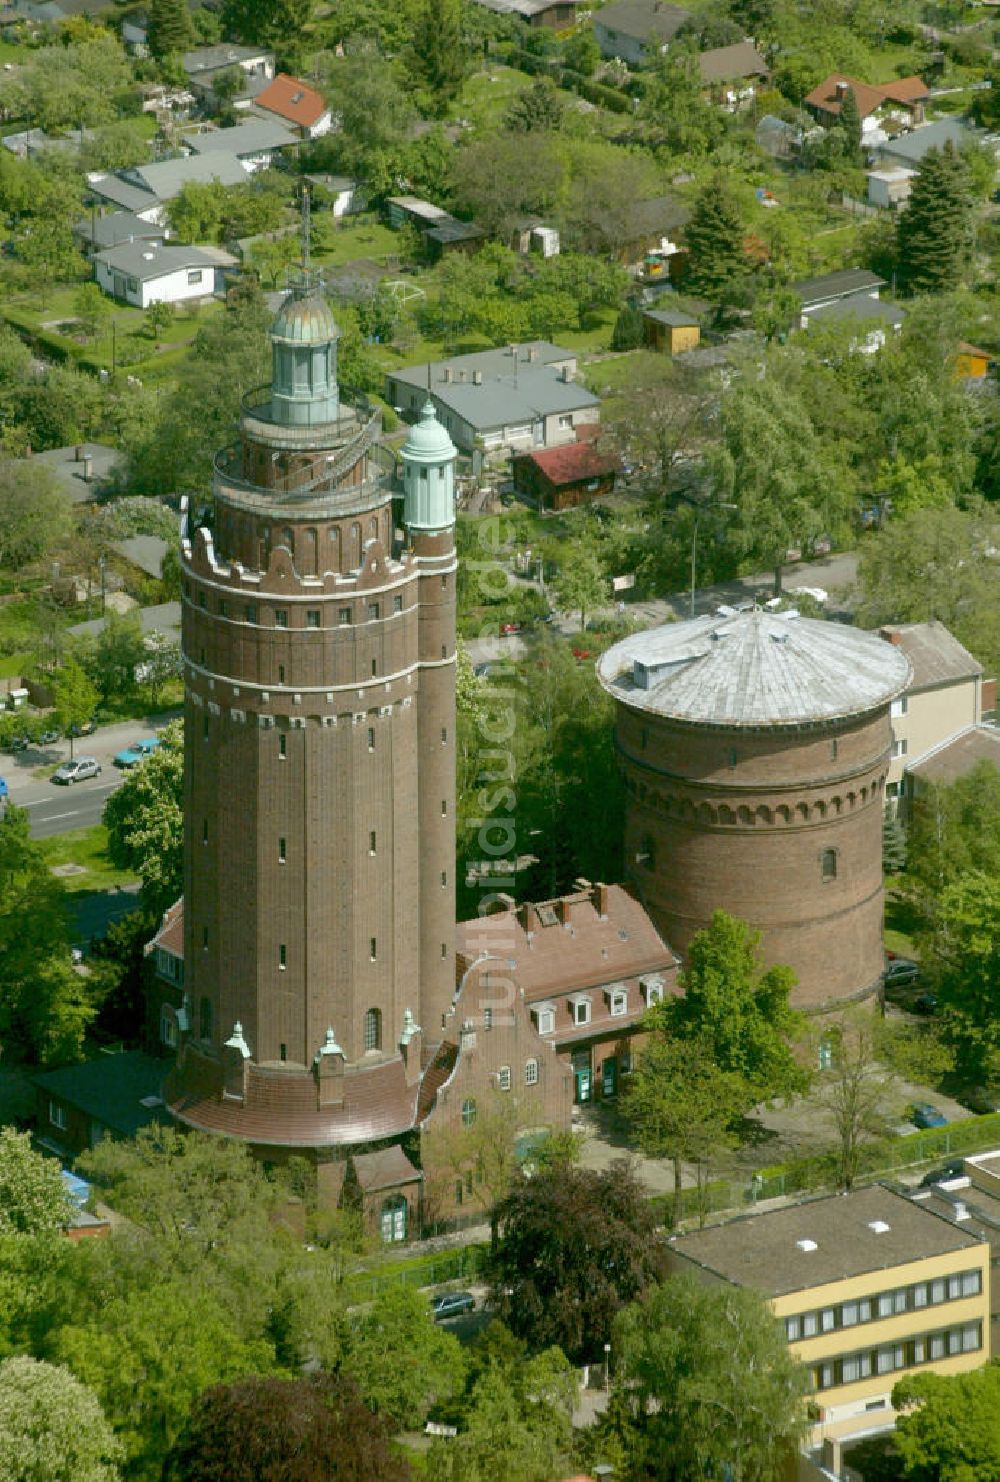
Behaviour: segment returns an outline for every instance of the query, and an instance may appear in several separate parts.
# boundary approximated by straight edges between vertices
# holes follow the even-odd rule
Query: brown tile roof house
[[[277,73],[273,80],[255,99],[255,106],[279,117],[305,131],[312,130],[321,122],[328,110],[326,102],[320,93],[295,77],[284,73]]]
[[[736,81],[754,76],[766,76],[769,70],[766,61],[750,42],[744,41],[730,45],[709,49],[700,53],[697,59],[702,80],[709,84]]]
[[[844,99],[848,91],[853,91],[861,119],[868,117],[887,104],[897,103],[912,111],[917,110],[929,95],[927,87],[919,77],[911,77],[894,81],[885,85],[871,85],[841,74],[833,73],[817,85],[804,99],[804,104],[818,114],[833,119],[839,117]]]
[[[885,625],[878,630],[880,635],[905,653],[911,664],[912,676],[908,694],[951,684],[959,680],[973,678],[983,673],[982,666],[939,620],[917,623]]]

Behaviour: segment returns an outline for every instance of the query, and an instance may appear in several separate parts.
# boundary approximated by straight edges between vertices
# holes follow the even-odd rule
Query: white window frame
[[[524,1075],[525,1084],[530,1086],[538,1084],[539,1074],[539,1064],[537,1059],[531,1058],[526,1061]]]
[[[894,738],[892,744],[892,758],[895,759],[906,756],[908,752],[908,742],[907,738]]]
[[[66,1131],[66,1112],[64,1107],[57,1102],[50,1099],[49,1103],[48,1114],[50,1124],[62,1131]]]
[[[663,1001],[664,981],[660,974],[651,974],[640,978],[640,984],[647,1009]]]
[[[505,1065],[500,1067],[498,1075],[498,1083],[500,1091],[510,1091],[512,1087],[512,1075],[510,1066]]]
[[[890,707],[890,714],[891,718],[896,718],[904,716],[908,713],[908,696],[904,695],[892,701]]]
[[[568,1001],[573,1022],[575,1027],[583,1027],[590,1024],[592,1017],[592,1003],[589,996],[580,994],[570,995]]]
[[[617,1017],[627,1014],[628,1010],[628,989],[622,985],[617,985],[608,989],[607,993],[610,1016]]]
[[[178,1036],[178,1027],[175,1015],[171,1007],[164,1003],[161,1007],[160,1024],[160,1042],[171,1048],[176,1048]]]
[[[555,1030],[555,1010],[554,1005],[547,1003],[534,1006],[532,1012],[536,1022],[537,1032],[541,1035],[552,1034]]]

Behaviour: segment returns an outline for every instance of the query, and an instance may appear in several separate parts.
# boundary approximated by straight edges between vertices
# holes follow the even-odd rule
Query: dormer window
[[[660,974],[652,974],[640,978],[640,986],[642,990],[645,1004],[648,1008],[663,1001],[664,980]]]
[[[574,1025],[581,1026],[589,1024],[591,1020],[591,999],[588,995],[578,994],[572,994],[568,1001],[571,1015]]]
[[[541,1036],[553,1033],[555,1029],[555,1009],[552,1003],[542,1003],[532,1007],[531,1012],[534,1018],[537,1031]]]
[[[625,1015],[628,1010],[628,996],[627,989],[621,985],[616,985],[606,989],[605,991],[611,1016],[615,1017]]]

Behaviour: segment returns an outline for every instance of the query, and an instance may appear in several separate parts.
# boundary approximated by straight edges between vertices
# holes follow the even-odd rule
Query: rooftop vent
[[[878,1219],[868,1222],[868,1226],[871,1231],[876,1234],[880,1234],[889,1232],[891,1228],[889,1224],[882,1220]]]
[[[956,1221],[962,1221],[970,1219],[971,1217],[968,1207],[964,1201],[958,1200],[954,1206],[954,1217]]]
[[[153,1094],[140,1099],[140,1105],[147,1109],[152,1109],[164,1105],[162,1098],[157,1095]]]
[[[805,1252],[815,1251],[818,1247],[817,1242],[809,1238],[804,1238],[796,1241],[796,1245],[799,1250]]]

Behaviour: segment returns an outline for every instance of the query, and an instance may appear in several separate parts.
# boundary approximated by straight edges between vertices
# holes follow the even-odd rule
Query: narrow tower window
[[[286,839],[283,837],[279,837],[278,844],[278,855],[279,863],[284,864],[287,858],[286,851]]]
[[[287,755],[287,738],[285,733],[281,732],[278,737],[279,745],[279,759],[286,759]]]
[[[201,1040],[211,1040],[213,1032],[213,1012],[211,1000],[207,997],[203,996],[200,1001],[200,1015],[199,1032]]]
[[[381,1011],[377,1008],[371,1008],[366,1011],[364,1023],[363,1043],[365,1052],[381,1049],[382,1032],[381,1023]]]
[[[822,852],[821,859],[821,875],[824,882],[836,879],[837,875],[837,850],[829,849]]]
[[[287,953],[286,944],[282,943],[279,946],[279,970],[285,971],[287,965]]]
[[[373,727],[368,727],[368,749],[371,753],[375,748],[375,731]]]
[[[371,831],[369,835],[369,852],[371,855],[375,855],[377,851],[377,836],[375,831]]]
[[[374,962],[377,958],[377,938],[373,936],[370,939],[370,959]]]

